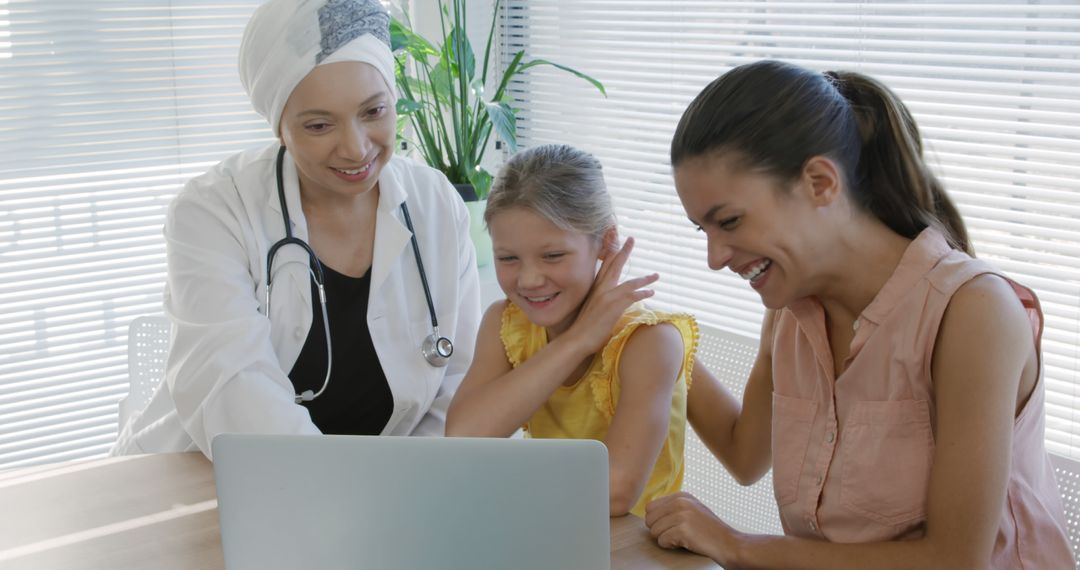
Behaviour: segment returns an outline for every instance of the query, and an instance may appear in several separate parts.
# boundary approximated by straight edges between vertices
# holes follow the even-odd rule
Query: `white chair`
[[[118,408],[118,425],[121,430],[131,415],[145,408],[155,390],[164,377],[165,364],[170,344],[170,322],[164,316],[141,316],[135,318],[128,327],[128,369],[130,386],[128,395],[120,400]]]
[[[686,437],[685,464],[683,490],[694,495],[726,522],[739,530],[760,534],[783,534],[772,486],[771,471],[753,485],[741,486],[690,429]],[[745,385],[757,353],[758,344],[755,338],[701,326],[698,355],[702,363],[741,401]]]
[[[1052,453],[1050,455],[1065,511],[1068,538],[1074,554],[1080,551],[1080,461]],[[1080,569],[1080,561],[1077,561],[1077,568]]]

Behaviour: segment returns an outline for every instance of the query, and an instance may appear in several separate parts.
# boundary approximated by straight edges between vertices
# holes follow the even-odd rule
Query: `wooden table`
[[[0,566],[3,570],[100,569],[223,569],[215,490],[211,464],[199,452],[134,456],[58,464],[0,472]],[[683,551],[662,550],[652,541],[641,519],[629,515],[611,520],[612,569],[621,570],[720,568],[709,560]]]

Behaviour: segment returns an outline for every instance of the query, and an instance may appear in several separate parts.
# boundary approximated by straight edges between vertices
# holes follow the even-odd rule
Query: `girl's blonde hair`
[[[611,228],[615,227],[616,220],[599,161],[590,154],[568,145],[549,144],[532,147],[514,154],[501,168],[489,193],[484,219],[486,225],[497,214],[513,208],[524,208],[541,216],[563,230],[583,233],[599,239]]]

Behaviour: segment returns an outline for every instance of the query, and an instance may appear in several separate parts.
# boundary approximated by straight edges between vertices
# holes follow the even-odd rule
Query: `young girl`
[[[662,547],[684,547],[709,556],[728,568],[877,569],[1073,569],[1058,490],[1044,445],[1044,395],[1039,348],[1043,318],[1035,293],[975,258],[958,210],[923,160],[918,130],[906,107],[882,83],[855,72],[818,72],[767,60],[736,68],[710,84],[687,109],[672,140],[671,158],[677,191],[689,218],[707,235],[710,268],[729,268],[747,280],[769,310],[762,326],[760,351],[740,405],[715,383],[702,381],[689,404],[693,426],[738,480],[752,483],[771,467],[785,537],[750,536],[736,531],[687,494],[665,497],[649,505],[646,522]]]
[[[506,437],[523,425],[529,436],[540,438],[589,438],[604,441],[609,451],[611,516],[632,512],[642,517],[647,501],[679,490],[682,481],[686,397],[697,335],[696,325],[691,316],[667,314],[647,309],[638,302],[653,295],[645,286],[659,278],[655,274],[618,283],[619,275],[632,249],[633,239],[618,249],[615,219],[598,160],[569,146],[545,145],[519,152],[502,168],[489,195],[485,218],[492,238],[498,282],[508,299],[494,303],[482,319],[474,360],[447,413],[447,435]]]

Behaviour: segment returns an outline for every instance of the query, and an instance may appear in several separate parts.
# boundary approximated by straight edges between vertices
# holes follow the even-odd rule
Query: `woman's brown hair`
[[[925,227],[938,227],[954,247],[974,255],[962,218],[941,183],[924,162],[921,136],[912,115],[898,97],[882,83],[858,72],[832,71],[823,74],[784,62],[764,60],[734,68],[709,84],[692,102],[680,120],[671,144],[671,161],[674,168],[687,159],[713,152],[730,153],[741,167],[760,171],[788,181],[799,176],[806,161],[815,156],[826,156],[839,164],[855,206],[875,216],[897,234],[914,239]]]

